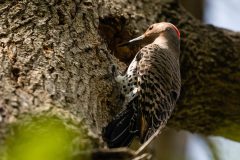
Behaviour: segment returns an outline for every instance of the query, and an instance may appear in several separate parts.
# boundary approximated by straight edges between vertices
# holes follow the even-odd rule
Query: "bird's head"
[[[141,39],[147,41],[148,43],[152,43],[155,39],[161,36],[165,37],[168,38],[166,37],[171,37],[179,40],[180,38],[180,33],[178,29],[173,24],[165,22],[160,22],[162,23],[156,23],[151,25],[145,32],[142,36],[139,37],[143,38]]]
[[[139,42],[145,44],[149,44],[154,42],[159,43],[163,41],[168,41],[173,42],[178,44],[175,45],[179,45],[180,37],[180,33],[176,26],[173,25],[173,24],[166,22],[160,22],[162,23],[157,23],[153,24],[146,30],[144,34],[125,43],[121,44],[120,45],[120,46],[124,46],[134,42]]]

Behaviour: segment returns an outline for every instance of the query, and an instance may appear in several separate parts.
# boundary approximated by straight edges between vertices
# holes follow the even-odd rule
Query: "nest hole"
[[[127,20],[123,17],[104,17],[99,19],[99,31],[100,35],[105,41],[109,49],[113,55],[121,61],[127,64],[129,64],[132,60],[137,52],[137,48],[136,46],[128,45],[130,46],[119,47],[118,45],[131,39],[132,37],[133,39],[133,34],[134,34],[129,27],[127,23]]]

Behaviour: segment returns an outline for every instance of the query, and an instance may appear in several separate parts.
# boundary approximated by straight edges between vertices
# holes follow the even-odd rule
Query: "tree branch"
[[[101,140],[101,129],[121,108],[118,104],[117,96],[112,96],[113,82],[106,78],[108,67],[112,62],[119,65],[123,71],[139,48],[135,45],[128,48],[118,48],[117,44],[140,34],[151,24],[162,21],[168,21],[173,23],[181,30],[181,60],[182,86],[181,97],[168,126],[180,129],[184,129],[195,132],[225,136],[232,139],[239,140],[240,105],[239,97],[240,89],[240,34],[209,25],[205,25],[194,18],[175,1],[171,0],[166,1],[160,0],[150,2],[137,0],[129,2],[124,0],[116,1],[108,1],[104,0],[94,1],[89,0],[77,1],[68,0],[65,2],[56,0],[34,1],[27,0],[23,1],[4,1],[0,3],[0,81],[0,129],[3,136],[7,124],[14,122],[26,113],[36,114],[44,112],[49,112],[64,119],[71,119],[77,123],[84,124],[89,131],[89,135],[97,137]]]

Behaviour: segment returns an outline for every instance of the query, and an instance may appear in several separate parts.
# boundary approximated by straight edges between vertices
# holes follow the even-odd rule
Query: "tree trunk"
[[[170,127],[206,134],[225,136],[232,139],[239,140],[240,128],[240,103],[239,99],[240,87],[240,34],[209,25],[205,25],[192,17],[175,0],[162,0],[150,1],[142,0],[128,1],[124,0],[114,1],[100,0],[96,1],[88,0],[16,0],[12,1],[2,0],[0,4],[0,96],[0,130],[4,136],[5,127],[26,114],[50,113],[64,119],[72,119],[75,123],[84,124],[91,136],[97,137],[101,142],[101,130],[122,107],[117,105],[118,95],[113,94],[114,83],[108,77],[108,68],[111,63],[118,64],[122,72],[140,47],[134,46],[119,48],[115,45],[141,34],[150,24],[163,21],[168,21],[174,24],[181,30],[181,63],[182,85],[181,97],[168,125]],[[115,88],[114,93],[117,93]]]

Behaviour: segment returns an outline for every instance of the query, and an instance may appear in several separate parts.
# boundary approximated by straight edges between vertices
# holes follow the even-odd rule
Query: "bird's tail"
[[[136,128],[136,121],[134,117],[134,109],[131,107],[127,107],[126,109],[122,111],[114,117],[114,118],[103,130],[103,138],[107,143],[109,148],[124,147],[129,145],[132,141],[134,137],[135,133],[133,132],[132,131],[133,128]]]

